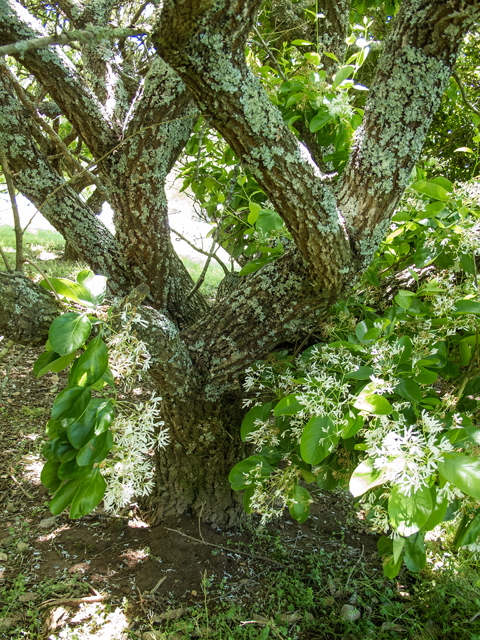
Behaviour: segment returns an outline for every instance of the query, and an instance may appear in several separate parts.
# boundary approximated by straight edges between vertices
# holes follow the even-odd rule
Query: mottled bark
[[[77,70],[64,53],[52,48],[26,51],[24,56],[17,56],[21,62],[37,79],[76,129],[95,157],[101,157],[118,143],[120,131],[115,131],[108,121],[103,107],[92,92],[79,76]],[[47,35],[40,24],[18,3],[13,0],[0,0],[0,44],[6,44],[20,40]]]
[[[60,306],[50,293],[21,274],[0,272],[0,333],[16,343],[31,346],[39,346],[44,344],[48,338],[48,332],[51,322],[60,314]]]
[[[0,138],[13,171],[15,187],[38,208],[42,207],[42,214],[64,237],[70,244],[78,255],[87,260],[93,270],[108,277],[111,290],[119,294],[128,292],[132,287],[131,276],[127,269],[116,240],[103,224],[92,212],[87,205],[72,188],[65,184],[65,180],[52,169],[51,165],[30,136],[24,117],[24,110],[17,99],[8,77],[0,65]]]

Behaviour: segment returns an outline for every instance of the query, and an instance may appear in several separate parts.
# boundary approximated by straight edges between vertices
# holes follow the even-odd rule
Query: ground
[[[301,525],[289,519],[288,511],[282,519],[262,527],[257,518],[246,518],[243,526],[233,530],[212,529],[186,514],[151,528],[141,505],[133,505],[119,517],[108,516],[101,506],[90,516],[71,521],[65,513],[54,519],[48,510],[48,495],[38,479],[42,465],[41,445],[54,397],[64,385],[66,374],[48,374],[36,380],[31,369],[41,350],[12,347],[0,364],[0,637],[12,639],[103,639],[180,640],[192,638],[219,640],[255,639],[310,640],[386,638],[480,640],[480,572],[475,554],[452,551],[449,523],[428,542],[428,566],[419,576],[403,569],[396,581],[384,578],[376,544],[379,537],[370,531],[354,509],[348,492],[316,494],[310,519]],[[46,271],[70,277],[79,266],[59,262],[58,237],[33,237],[26,250]],[[141,401],[151,394],[146,384],[132,392],[132,399]],[[0,232],[3,249],[12,249],[4,227]],[[209,287],[213,290],[219,278],[211,276]],[[7,344],[0,340],[0,353]]]

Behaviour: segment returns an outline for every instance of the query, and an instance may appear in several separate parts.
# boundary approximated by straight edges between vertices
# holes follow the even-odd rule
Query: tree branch
[[[28,70],[32,73],[75,128],[94,156],[98,158],[104,154],[118,142],[118,134],[109,123],[103,108],[78,76],[75,67],[61,50],[45,49],[30,49],[25,51],[23,57],[18,54],[14,54]],[[14,0],[0,0],[0,46],[21,40],[41,37],[45,34],[42,25],[27,14],[23,8]]]
[[[22,59],[26,52],[32,49],[38,49],[54,45],[63,45],[77,41],[90,44],[98,43],[105,39],[115,40],[121,38],[146,35],[148,33],[147,29],[118,28],[104,27],[91,27],[87,29],[67,31],[55,36],[33,38],[26,40],[22,40],[6,45],[0,47],[0,56],[12,55],[13,56],[18,56]]]
[[[452,72],[452,76],[455,80],[459,88],[465,105],[473,112],[480,116],[480,112],[468,99],[462,82],[458,74],[455,69]]]

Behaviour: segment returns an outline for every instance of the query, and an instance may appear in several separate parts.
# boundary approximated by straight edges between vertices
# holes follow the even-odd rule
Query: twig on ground
[[[167,576],[163,576],[157,583],[154,588],[150,591],[149,595],[153,595],[158,589],[165,580],[166,580]]]
[[[11,478],[14,482],[20,489],[24,495],[28,498],[32,500],[36,499],[24,489],[20,483],[11,472],[10,476]]]
[[[89,596],[81,598],[64,598],[56,600],[50,600],[46,601],[40,605],[40,608],[62,605],[73,606],[77,606],[83,603],[91,603],[100,602],[114,597],[110,595],[101,595],[99,596]]]
[[[198,519],[198,528],[200,537],[203,542],[205,542],[205,541],[201,532],[201,516],[203,511],[204,505],[205,507],[205,502],[203,502],[201,506],[201,508]]]
[[[285,569],[290,569],[290,567],[284,564],[264,556],[253,554],[243,551],[226,547],[212,543],[207,542],[203,540],[195,538],[184,533],[179,530],[165,527],[165,529],[176,533],[193,541],[226,551],[230,553],[234,553],[244,555],[252,558],[266,561],[272,563]]]

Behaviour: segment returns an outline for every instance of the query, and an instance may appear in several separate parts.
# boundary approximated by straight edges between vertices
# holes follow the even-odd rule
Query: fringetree
[[[150,373],[162,398],[162,413],[172,441],[156,460],[156,488],[152,501],[152,519],[191,510],[211,522],[225,524],[235,522],[242,506],[228,483],[228,471],[244,456],[239,427],[243,417],[241,379],[245,368],[283,343],[302,339],[318,324],[333,303],[348,294],[372,259],[407,184],[445,90],[465,36],[480,17],[480,2],[473,0],[404,0],[395,16],[395,2],[382,4],[384,38],[375,57],[377,64],[366,101],[351,102],[343,93],[354,88],[354,76],[367,54],[366,42],[373,37],[368,18],[352,58],[346,60],[351,5],[347,0],[294,1],[280,0],[164,0],[148,12],[149,3],[61,0],[53,6],[0,0],[0,46],[16,43],[0,66],[0,137],[17,190],[27,196],[94,272],[107,276],[111,295],[124,296],[141,283],[149,286],[149,297],[138,311],[149,325],[138,324],[136,335],[147,343],[151,356]],[[205,207],[211,219],[218,223],[218,240],[239,260],[245,274],[235,280],[235,287],[210,306],[199,293],[172,245],[164,181],[185,147],[197,157],[197,167],[189,179],[202,201],[199,177],[205,124],[217,133],[227,169],[219,183],[232,216],[220,215],[221,207]],[[39,345],[47,339],[49,322],[60,312],[53,297],[18,274],[0,273],[0,332],[20,343]],[[254,252],[246,250],[257,215],[284,221],[284,251],[256,247]],[[63,47],[28,47],[26,41],[76,29],[78,41]],[[146,26],[150,35],[110,39],[101,28]],[[113,209],[116,232],[113,236],[94,214],[105,200]],[[238,193],[246,180],[263,195],[249,197],[246,212]],[[91,184],[96,189],[87,201],[80,193]],[[248,214],[249,234],[236,224]],[[287,41],[281,33],[291,28],[296,39]],[[206,134],[205,148],[214,152]],[[354,18],[361,9],[354,3]]]

